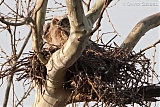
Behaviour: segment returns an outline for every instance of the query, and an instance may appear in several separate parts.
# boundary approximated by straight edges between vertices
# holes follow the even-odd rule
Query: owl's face
[[[56,18],[52,19],[52,25],[58,25],[62,27],[70,27],[69,20],[67,16],[63,17],[59,17],[61,18],[54,17]]]

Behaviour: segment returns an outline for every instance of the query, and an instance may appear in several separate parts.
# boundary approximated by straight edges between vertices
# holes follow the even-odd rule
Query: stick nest
[[[87,46],[83,53],[80,57],[68,70],[66,74],[66,80],[64,84],[64,88],[72,90],[72,93],[68,102],[72,102],[77,99],[86,102],[93,101],[105,103],[106,105],[113,106],[118,106],[122,107],[129,103],[133,102],[138,104],[143,105],[143,95],[139,93],[141,87],[148,84],[148,80],[151,69],[150,64],[150,60],[145,57],[144,54],[140,53],[137,54],[134,52],[127,53],[123,50],[119,48],[114,48],[110,46],[100,46],[94,43],[90,44],[92,45]],[[20,68],[16,71],[19,76],[17,80],[27,79],[31,78],[34,81],[40,86],[41,86],[45,83],[47,71],[46,67],[42,64],[40,62],[37,58],[36,53],[30,52],[28,56],[20,60],[16,65]],[[42,50],[43,55],[47,58],[49,58],[51,54],[58,49],[53,49],[49,51]],[[1,74],[1,77],[10,74],[9,69]]]

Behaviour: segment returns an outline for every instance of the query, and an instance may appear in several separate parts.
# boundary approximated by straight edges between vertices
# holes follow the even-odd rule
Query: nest
[[[150,60],[145,57],[144,54],[137,54],[133,52],[128,53],[123,50],[119,48],[105,47],[105,51],[100,51],[89,49],[85,50],[82,55],[75,64],[68,69],[68,71],[67,75],[69,75],[69,79],[67,76],[68,81],[71,85],[71,88],[74,90],[71,96],[71,101],[73,101],[77,97],[83,101],[87,102],[90,101],[102,102],[103,103],[107,106],[115,107],[116,106],[123,107],[127,104],[129,104],[133,102],[142,105],[146,105],[142,102],[144,101],[143,97],[143,93],[140,93],[142,87],[149,84],[148,81],[149,75],[151,71],[150,66]]]
[[[149,75],[151,71],[150,66],[150,60],[146,58],[144,54],[140,53],[137,54],[133,52],[128,53],[122,49],[109,46],[100,46],[94,43],[92,44],[86,47],[86,48],[80,57],[67,71],[66,76],[66,80],[64,84],[64,88],[72,90],[72,94],[68,100],[68,102],[73,102],[77,97],[81,101],[87,102],[92,101],[101,102],[108,106],[114,107],[115,106],[123,107],[127,104],[132,102],[137,103],[141,105],[144,105],[143,93],[140,94],[141,87],[149,84],[148,79],[150,75]],[[31,78],[34,81],[41,87],[45,83],[46,77],[46,67],[42,64],[40,62],[34,52],[30,52],[28,56],[20,60],[17,64],[21,69],[19,69],[15,72],[20,72],[17,80],[27,79]],[[49,51],[42,50],[42,54],[47,58],[54,52],[58,49],[53,49]]]

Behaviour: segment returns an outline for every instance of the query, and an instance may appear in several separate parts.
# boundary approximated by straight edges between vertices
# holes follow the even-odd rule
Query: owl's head
[[[52,19],[52,23],[51,23],[54,27],[54,25],[58,25],[62,27],[70,27],[70,25],[68,17],[66,15],[64,16],[59,16],[55,17]]]

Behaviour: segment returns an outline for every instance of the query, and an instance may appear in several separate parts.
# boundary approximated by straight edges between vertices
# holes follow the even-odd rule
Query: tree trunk
[[[44,64],[46,64],[47,72],[47,76],[46,83],[42,90],[36,85],[35,84],[36,96],[35,101],[33,105],[33,107],[64,107],[66,104],[66,102],[71,94],[71,92],[72,91],[63,89],[63,85],[65,78],[66,71],[69,67],[73,65],[80,56],[88,43],[90,35],[93,25],[97,19],[98,19],[100,14],[103,7],[109,5],[109,3],[113,0],[108,0],[106,3],[106,0],[97,0],[97,1],[90,11],[89,10],[86,16],[85,16],[82,4],[82,0],[66,0],[67,7],[68,11],[68,15],[71,27],[70,34],[69,38],[62,48],[53,53],[47,63],[43,63],[43,59],[41,60],[40,58],[40,61]],[[38,54],[38,46],[36,46],[37,42],[37,35],[36,31],[33,32],[35,32],[33,40],[33,47]],[[40,29],[41,27],[36,26]]]
[[[37,96],[34,103],[33,107],[63,107],[65,106],[68,99],[71,93],[69,93],[71,92],[64,89],[60,88],[61,89],[56,89],[52,91],[54,92],[50,91],[50,92],[46,90],[42,91],[44,92],[43,95],[39,95],[39,97]]]

